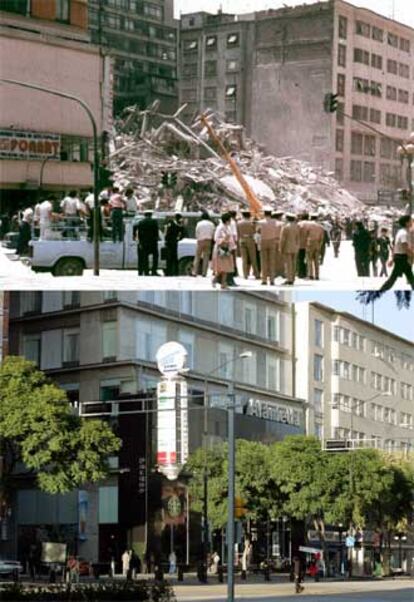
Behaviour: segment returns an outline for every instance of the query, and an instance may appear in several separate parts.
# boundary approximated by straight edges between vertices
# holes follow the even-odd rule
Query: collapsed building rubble
[[[179,205],[189,211],[198,211],[202,209],[219,212],[236,205],[243,206],[247,205],[246,195],[226,160],[219,155],[220,151],[210,139],[206,128],[200,119],[194,121],[190,128],[180,118],[183,107],[173,116],[160,115],[158,107],[154,105],[143,112],[134,106],[126,110],[125,118],[118,120],[110,154],[110,165],[114,179],[121,187],[132,186],[141,206],[162,210],[172,210]],[[318,212],[322,214],[356,214],[364,211],[365,205],[349,192],[340,186],[331,173],[292,157],[277,157],[267,154],[261,146],[246,136],[243,126],[226,123],[215,113],[208,111],[209,122],[239,168],[252,191],[261,203],[282,210]],[[164,174],[175,174],[173,187],[162,183]]]

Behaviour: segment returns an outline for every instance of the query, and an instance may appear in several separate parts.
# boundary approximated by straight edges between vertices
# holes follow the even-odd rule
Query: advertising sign
[[[59,135],[17,131],[11,130],[0,130],[0,158],[41,160],[45,159],[54,160],[60,160],[60,151],[61,143]]]
[[[173,479],[178,475],[177,464],[177,443],[176,412],[175,408],[176,400],[176,392],[177,382],[174,380],[167,379],[158,383],[157,388],[157,417],[158,421],[157,428],[157,463],[160,469],[168,478]]]
[[[162,499],[163,519],[164,525],[177,525],[184,524],[186,520],[186,490],[183,484],[178,483],[176,484],[167,484],[162,486]]]
[[[88,492],[84,490],[79,490],[78,493],[78,536],[80,541],[86,541],[87,537],[86,532],[87,519],[88,505]]]
[[[172,341],[166,343],[159,348],[156,355],[156,359],[159,371],[167,378],[174,378],[184,369],[188,353],[184,346],[177,342]]]

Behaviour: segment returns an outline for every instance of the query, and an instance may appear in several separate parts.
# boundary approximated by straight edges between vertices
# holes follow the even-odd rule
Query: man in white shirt
[[[77,194],[77,190],[72,190],[61,202],[60,206],[64,215],[66,224],[64,236],[75,238],[77,237],[77,228],[80,224],[79,213],[81,209],[81,204]]]
[[[201,219],[197,224],[195,234],[197,242],[196,253],[193,266],[193,276],[197,276],[199,272],[200,261],[202,261],[202,277],[207,277],[208,265],[210,260],[215,229],[215,224],[209,219],[209,215],[206,211],[201,214]]]
[[[34,214],[35,220],[39,225],[40,231],[39,239],[43,240],[47,239],[50,228],[52,217],[53,204],[54,198],[53,196],[49,196],[47,199],[36,205]]]
[[[379,290],[384,291],[391,289],[395,282],[400,276],[405,275],[409,284],[414,290],[414,276],[411,265],[411,260],[414,250],[410,247],[409,240],[409,233],[412,223],[411,215],[404,215],[399,218],[399,225],[400,227],[395,238],[393,253],[394,266],[390,276]]]

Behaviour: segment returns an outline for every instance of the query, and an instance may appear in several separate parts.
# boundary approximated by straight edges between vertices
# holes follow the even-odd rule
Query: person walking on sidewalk
[[[411,216],[403,215],[398,219],[399,229],[396,235],[393,250],[393,269],[391,275],[381,287],[379,291],[385,291],[391,289],[395,282],[400,276],[405,275],[412,289],[414,289],[414,275],[412,270],[411,261],[414,251],[414,249],[409,247],[409,232],[412,222]]]

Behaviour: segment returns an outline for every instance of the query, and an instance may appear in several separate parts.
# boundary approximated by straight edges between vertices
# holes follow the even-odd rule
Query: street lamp
[[[408,541],[407,540],[407,536],[403,534],[398,534],[394,536],[394,540],[397,541],[398,541],[399,545],[398,544],[399,552],[399,567],[402,573],[402,542]]]
[[[235,419],[234,380],[230,380],[228,391],[228,499],[227,543],[227,602],[234,602],[234,507],[235,485],[235,438],[234,425]],[[208,378],[221,369],[229,364],[235,363],[240,359],[247,359],[253,356],[252,351],[245,351],[230,359],[216,367],[205,375],[204,433],[206,442],[207,436],[207,415],[208,393]],[[204,519],[204,559],[207,560],[208,522],[208,482],[206,466],[205,464],[204,479],[204,503],[203,507]]]
[[[412,180],[413,176],[412,169],[414,158],[414,131],[409,135],[407,143],[403,144],[397,148],[397,152],[400,158],[401,164],[403,164],[405,159],[407,162],[407,173],[408,195],[408,203],[409,215],[412,215],[413,209],[413,184]]]

